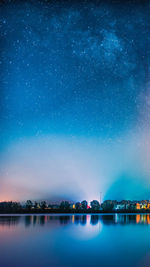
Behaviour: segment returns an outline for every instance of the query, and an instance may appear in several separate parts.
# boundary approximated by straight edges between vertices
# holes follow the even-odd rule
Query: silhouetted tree
[[[97,200],[93,200],[91,203],[91,208],[94,210],[99,210],[100,208],[100,204]]]
[[[31,209],[33,205],[32,201],[31,200],[27,200],[26,203],[26,207],[27,209]]]
[[[11,207],[12,205],[12,209],[17,210],[21,209],[21,204],[18,202],[12,202]]]
[[[0,210],[13,211],[11,210],[16,211],[20,209],[21,209],[21,204],[19,202],[15,202],[9,201],[7,202],[1,202],[0,205]]]
[[[103,210],[104,210],[108,211],[106,210],[110,211],[113,210],[114,206],[115,205],[113,201],[109,200],[107,200],[103,202],[102,205]]]
[[[60,204],[60,209],[69,209],[70,205],[68,201],[62,201]]]
[[[42,209],[45,209],[47,206],[46,201],[42,201],[40,206],[41,206]]]
[[[81,203],[79,202],[78,201],[75,205],[76,210],[79,210],[81,207]]]
[[[38,208],[38,204],[35,200],[34,207],[36,210]]]
[[[81,208],[84,210],[88,209],[87,208],[88,203],[86,202],[88,201],[84,200],[81,202]]]

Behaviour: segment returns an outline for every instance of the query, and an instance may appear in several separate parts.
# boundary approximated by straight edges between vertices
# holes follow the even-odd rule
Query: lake
[[[136,266],[141,267],[150,266],[150,215],[144,214],[131,215],[112,214],[106,214],[104,215],[21,215],[15,215],[11,216],[5,215],[0,216],[0,267],[25,267],[35,266],[68,267],[81,266],[83,267],[106,266],[125,267]]]

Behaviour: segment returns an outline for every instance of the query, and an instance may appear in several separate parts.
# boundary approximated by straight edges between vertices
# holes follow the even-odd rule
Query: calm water
[[[0,216],[0,267],[4,267],[43,266],[59,267],[90,266],[113,266],[117,267],[132,266],[144,267],[150,266],[150,215],[66,215],[36,216]]]

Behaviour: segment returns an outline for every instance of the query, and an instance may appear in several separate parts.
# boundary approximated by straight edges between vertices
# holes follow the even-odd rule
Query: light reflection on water
[[[16,215],[1,215],[0,218],[0,227],[7,226],[14,226],[20,223],[24,223],[25,227],[35,226],[36,225],[40,225],[42,226],[48,224],[54,223],[62,225],[72,224],[83,225],[96,225],[100,223],[103,224],[126,224],[124,225],[131,224],[150,224],[150,215],[148,214],[118,214],[114,214],[94,215],[96,214],[90,215],[82,215],[78,214],[80,215],[26,215],[22,216]]]
[[[148,214],[95,214],[89,215],[81,214],[67,215],[21,215],[12,216],[4,215],[0,216],[0,266],[5,267],[14,267],[35,266],[43,267],[47,266],[58,267],[64,267],[87,266],[91,267],[96,266],[136,267],[149,266],[150,256],[150,215]]]

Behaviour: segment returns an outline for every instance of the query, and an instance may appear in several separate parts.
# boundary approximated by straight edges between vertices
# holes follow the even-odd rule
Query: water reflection
[[[149,229],[150,219],[150,214],[95,214],[87,215],[83,214],[65,215],[38,215],[32,214],[34,215],[0,216],[0,266],[16,267],[37,266],[41,267],[45,266],[64,267],[88,266],[90,267],[97,266],[110,267],[108,266],[125,267],[133,266],[139,267],[148,266],[150,257],[149,256],[150,247],[149,243],[150,233]],[[140,265],[136,263],[142,263]]]
[[[16,225],[20,222],[20,218],[22,217],[19,216],[0,216],[0,227],[3,226],[11,226]]]
[[[0,227],[3,226],[13,226],[17,225],[20,221],[23,222],[26,227],[28,227],[37,225],[44,226],[45,224],[56,223],[54,224],[65,225],[70,224],[83,225],[83,226],[90,222],[91,225],[97,225],[100,221],[100,223],[105,225],[118,224],[124,225],[129,224],[142,224],[149,225],[150,223],[150,215],[148,214],[130,214],[126,215],[120,214],[115,214],[95,215],[97,214],[91,215],[87,215],[82,215],[43,215],[39,216],[37,215],[17,216],[0,216]]]

